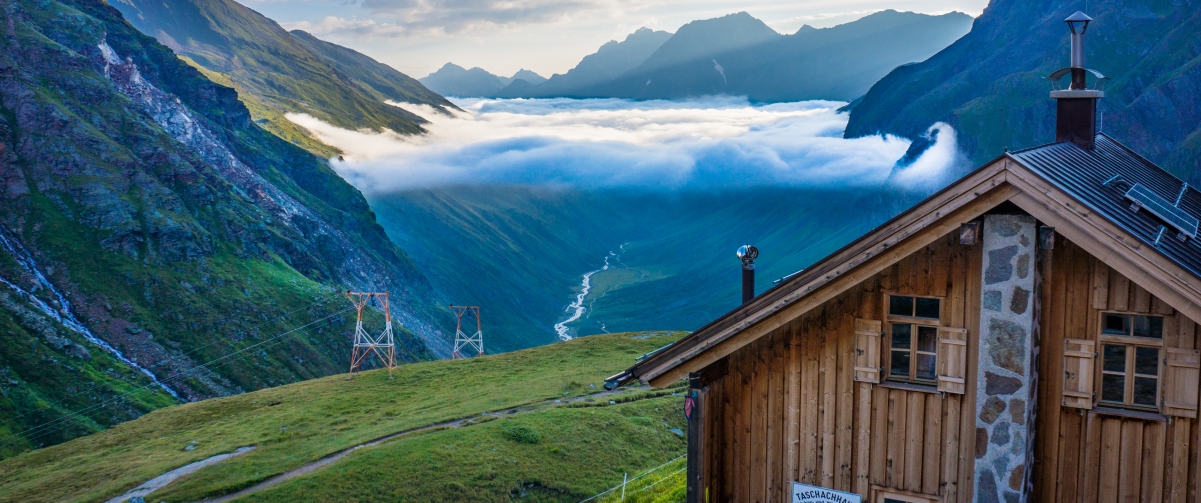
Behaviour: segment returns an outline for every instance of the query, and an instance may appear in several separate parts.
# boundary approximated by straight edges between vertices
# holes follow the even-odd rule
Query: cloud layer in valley
[[[516,184],[563,185],[584,188],[625,188],[663,190],[709,190],[745,187],[865,187],[890,183],[926,191],[941,181],[959,159],[953,129],[939,124],[935,144],[905,169],[893,170],[911,143],[898,137],[840,138],[848,117],[835,111],[841,103],[817,101],[754,106],[739,98],[711,98],[697,101],[550,100],[469,100],[458,103],[467,113],[452,118],[405,104],[401,105],[430,119],[429,134],[412,137],[336,128],[309,116],[292,114],[287,117],[345,152],[344,161],[333,160],[335,169],[362,190],[373,193],[458,184]]]

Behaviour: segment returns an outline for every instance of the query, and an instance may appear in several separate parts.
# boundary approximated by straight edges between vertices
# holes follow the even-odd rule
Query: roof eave
[[[916,212],[924,216],[933,214],[938,218],[948,218],[951,212],[939,214],[948,200],[964,203],[982,196],[984,192],[998,188],[1003,178],[992,180],[1004,171],[1003,160],[1013,160],[1004,154],[985,164],[850,243],[820,260],[800,274],[786,280],[760,295],[683,338],[652,357],[627,369],[624,383],[637,379],[643,381],[659,381],[664,372],[672,370],[690,359],[679,359],[716,334],[729,331],[731,327],[742,325],[744,330],[781,310],[779,306],[766,316],[754,316],[792,296],[796,296],[787,303],[797,302],[831,281],[819,281],[846,262],[859,257],[869,259],[877,255],[872,251],[879,247],[878,253],[892,250],[900,241],[879,246],[896,237],[899,224],[913,218]],[[979,191],[966,200],[959,200],[981,186],[986,184],[985,190]],[[836,274],[824,279],[833,281],[844,274]],[[810,285],[810,290],[797,295],[798,290]],[[1001,198],[995,204],[1005,201]]]

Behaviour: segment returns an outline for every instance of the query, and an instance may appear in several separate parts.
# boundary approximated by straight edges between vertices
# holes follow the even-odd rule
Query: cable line
[[[203,368],[210,370],[209,366],[228,359],[250,350],[259,348],[267,343],[328,320],[353,309],[351,306],[331,313],[324,317],[301,326],[281,333],[242,349],[185,370],[174,376],[166,378],[162,381],[178,381],[190,376],[196,371]],[[71,412],[55,419],[0,438],[0,446],[7,446],[12,444],[13,440],[24,438],[31,440],[39,437],[50,431],[49,428],[61,422],[74,417],[81,417],[85,414],[116,401],[119,397],[115,397],[102,401],[75,412]],[[122,391],[121,394],[133,397],[133,394],[156,386],[152,383],[127,391]],[[35,434],[31,437],[25,437],[29,434]]]
[[[308,305],[294,309],[275,318],[258,324],[250,328],[259,328],[271,323],[275,323],[281,321],[285,318],[299,311],[308,309],[320,304],[334,300],[338,297],[331,297],[318,300]],[[61,405],[66,398],[44,404],[34,409],[26,411],[11,417],[11,419],[17,419],[53,406]],[[222,336],[222,340],[218,340],[197,348],[193,348],[193,352],[210,347],[224,341],[232,341],[227,337]],[[338,292],[333,292],[334,295],[338,295]]]

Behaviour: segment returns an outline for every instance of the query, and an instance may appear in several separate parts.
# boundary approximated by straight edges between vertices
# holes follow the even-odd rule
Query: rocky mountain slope
[[[388,240],[361,194],[335,174],[324,160],[259,128],[233,89],[213,83],[158,42],[132,28],[117,10],[101,0],[19,0],[4,3],[0,18],[0,190],[0,364],[0,456],[61,441],[129,419],[166,404],[262,388],[342,371],[348,358],[349,306],[339,292],[346,288],[386,289],[394,292],[394,314],[409,330],[400,331],[401,358],[412,361],[447,352],[447,342],[430,322],[444,318],[434,305],[429,284],[405,254]]]
[[[404,134],[421,133],[424,119],[400,108],[387,105],[382,98],[428,105],[440,110],[454,106],[412,79],[355,51],[317,40],[306,33],[289,33],[272,20],[232,0],[115,0],[110,4],[118,9],[133,26],[158,40],[203,69],[222,75],[244,96],[255,101],[251,104],[253,116],[282,137],[289,138],[294,127],[282,117],[283,113],[305,113],[347,129],[369,128],[379,130],[385,128]]]
[[[950,123],[958,132],[959,144],[976,164],[983,163],[1009,149],[1028,147],[1054,141],[1054,102],[1047,96],[1052,87],[1045,77],[1069,63],[1069,32],[1063,20],[1084,5],[1041,0],[993,0],[965,37],[923,62],[898,68],[874,85],[851,114],[846,137],[888,133],[916,138],[935,121]],[[1166,1],[1098,0],[1088,3],[1087,14],[1095,19],[1086,33],[1086,65],[1111,78],[1100,106],[1103,130],[1193,184],[1201,182],[1201,98],[1201,4],[1193,0]]]

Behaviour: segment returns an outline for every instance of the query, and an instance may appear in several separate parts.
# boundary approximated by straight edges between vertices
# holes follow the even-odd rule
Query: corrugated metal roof
[[[1094,151],[1088,151],[1068,141],[1009,153],[1008,156],[1038,174],[1094,211],[1127,231],[1148,246],[1156,249],[1167,258],[1196,275],[1201,277],[1201,243],[1191,238],[1183,242],[1176,238],[1177,231],[1170,225],[1157,245],[1156,238],[1165,223],[1146,210],[1132,211],[1130,201],[1124,198],[1127,189],[1134,184],[1140,184],[1170,202],[1175,202],[1185,183],[1107,135],[1097,134]],[[1201,216],[1201,192],[1188,186],[1177,207],[1193,217]],[[1116,174],[1128,184],[1111,186],[1103,184]]]

